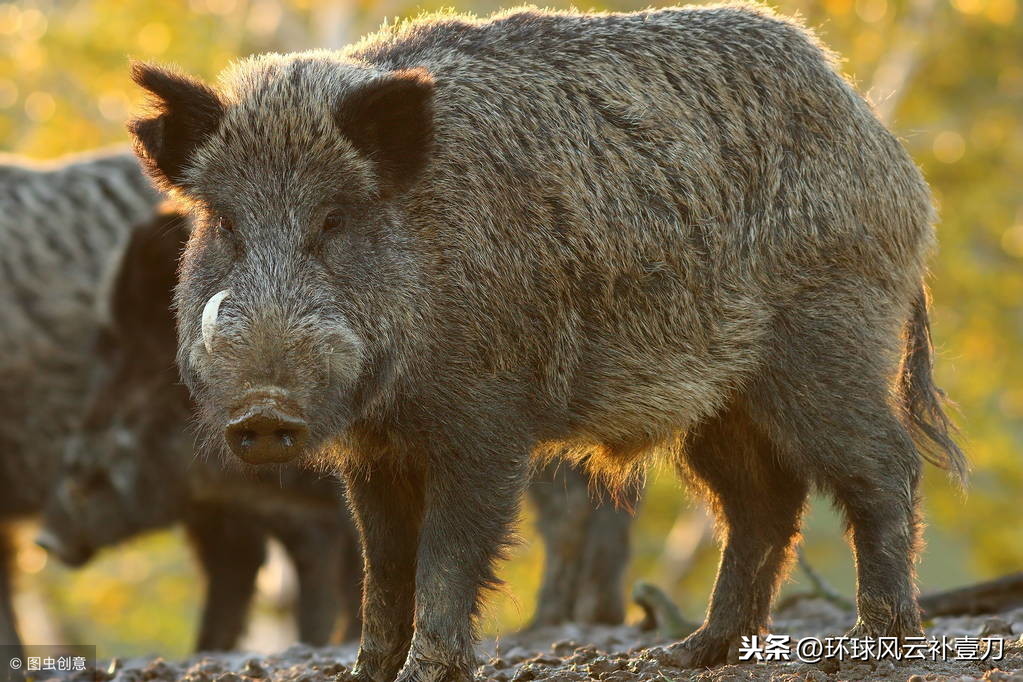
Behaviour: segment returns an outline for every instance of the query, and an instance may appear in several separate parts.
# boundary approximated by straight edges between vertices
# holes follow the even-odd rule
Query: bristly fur
[[[350,93],[338,104],[337,123],[340,130],[361,152],[374,161],[388,193],[395,193],[403,190],[417,178],[425,165],[431,148],[433,128],[431,99],[434,88],[433,78],[424,69],[412,69],[388,75],[385,79],[368,83]]]
[[[902,400],[904,416],[916,436],[915,441],[922,456],[934,465],[950,471],[965,485],[968,472],[966,456],[953,439],[956,429],[943,408],[948,403],[945,393],[933,383],[933,346],[931,338],[926,287],[921,286],[913,303],[911,314],[906,326],[906,344],[898,386],[898,392]]]
[[[152,177],[162,189],[168,191],[185,181],[183,173],[184,166],[195,149],[218,124],[223,112],[223,107],[215,91],[196,79],[159,67],[134,61],[131,66],[131,79],[150,94],[155,115],[131,121],[127,126],[135,139],[135,150]]]
[[[833,494],[849,520],[858,568],[858,635],[909,635],[921,632],[913,585],[921,452],[906,424],[917,426],[960,468],[931,378],[922,295],[925,263],[935,243],[930,191],[906,151],[836,70],[834,56],[799,24],[748,4],[601,14],[516,9],[485,19],[439,14],[388,28],[344,51],[256,56],[223,74],[216,95],[225,111],[186,160],[179,189],[196,207],[201,222],[184,258],[178,290],[179,364],[215,440],[259,387],[269,387],[307,426],[311,450],[349,472],[349,494],[364,537],[366,622],[357,673],[363,679],[468,679],[472,659],[470,622],[524,485],[529,458],[539,448],[572,456],[622,481],[653,453],[664,451],[713,502],[723,529],[724,556],[705,626],[682,644],[677,659],[693,666],[721,661],[741,635],[761,633],[797,534],[808,489],[815,484]],[[206,301],[228,288],[212,353],[202,344],[199,322]],[[433,85],[392,102],[390,87],[410,73],[428,73]],[[403,122],[402,136],[381,135],[390,114]],[[414,160],[395,187],[393,159]],[[357,102],[386,102],[389,115]]]

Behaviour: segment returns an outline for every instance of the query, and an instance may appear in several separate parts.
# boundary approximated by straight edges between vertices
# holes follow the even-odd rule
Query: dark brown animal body
[[[906,152],[834,69],[831,57],[805,29],[750,7],[723,7],[599,15],[518,11],[483,20],[434,17],[389,29],[343,52],[259,57],[243,62],[223,77],[219,90],[152,67],[138,67],[135,79],[155,95],[156,113],[132,124],[139,151],[156,179],[193,205],[200,223],[185,252],[178,291],[179,366],[198,403],[209,443],[255,463],[306,457],[343,471],[363,542],[365,573],[359,680],[466,680],[474,665],[472,623],[537,452],[581,458],[612,480],[626,480],[651,452],[669,455],[714,504],[723,528],[723,558],[705,624],[679,646],[678,661],[699,666],[724,660],[741,635],[762,632],[812,484],[831,492],[848,517],[858,570],[858,635],[907,635],[921,632],[911,575],[919,534],[917,489],[922,455],[962,471],[931,377],[923,273],[934,239],[929,191]]]
[[[40,512],[56,474],[65,440],[80,413],[81,397],[87,385],[90,346],[88,341],[99,325],[98,303],[104,274],[123,246],[132,225],[154,214],[160,199],[129,150],[116,150],[42,164],[18,157],[0,155],[0,454],[0,524]],[[10,563],[12,548],[5,528],[0,543],[0,643],[16,645],[19,641],[10,600]]]

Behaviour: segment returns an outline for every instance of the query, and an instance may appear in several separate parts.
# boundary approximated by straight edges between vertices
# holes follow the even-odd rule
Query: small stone
[[[591,661],[599,655],[597,651],[590,647],[583,647],[575,650],[575,652],[569,657],[564,660],[564,663],[570,665],[584,665]]]
[[[334,661],[325,663],[320,669],[320,672],[326,675],[343,675],[348,673],[348,668],[339,662]]]
[[[242,678],[237,674],[233,672],[226,672],[215,678],[215,682],[242,682]]]
[[[521,666],[512,678],[512,682],[527,682],[536,679],[537,673],[538,672],[535,667],[530,664],[526,664]]]
[[[597,676],[621,670],[623,666],[620,662],[605,656],[601,656],[590,662],[587,666],[587,670],[591,676]],[[602,676],[597,679],[604,679]]]
[[[204,658],[193,668],[197,671],[213,675],[212,674],[223,672],[224,668],[223,664],[218,660],[210,658]]]
[[[179,676],[174,668],[167,664],[165,660],[161,658],[157,658],[148,664],[142,672],[143,679],[148,680],[176,680]]]
[[[267,671],[257,659],[253,658],[246,661],[242,669],[242,674],[252,678],[260,679],[268,677]]]
[[[562,662],[561,658],[550,654],[541,653],[530,658],[528,662],[535,665],[557,666],[561,664]]]
[[[598,679],[607,682],[629,682],[634,679],[631,673],[624,671],[615,671],[609,673],[601,674]]]
[[[627,662],[626,667],[627,670],[634,674],[652,673],[657,671],[661,668],[656,662],[648,660],[633,659]]]
[[[986,637],[998,635],[1013,635],[1012,625],[1000,617],[992,617],[986,619],[983,624],[980,634],[982,637]]]

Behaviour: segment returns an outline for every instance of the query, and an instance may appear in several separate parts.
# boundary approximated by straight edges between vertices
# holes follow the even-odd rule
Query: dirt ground
[[[570,625],[521,633],[483,642],[479,648],[483,664],[476,679],[511,682],[598,680],[621,681],[652,681],[697,680],[703,682],[739,680],[780,682],[858,680],[929,682],[939,680],[1007,682],[1023,682],[1023,607],[997,614],[936,619],[928,624],[928,635],[934,638],[949,637],[994,638],[1003,642],[1002,660],[957,660],[950,651],[944,660],[929,654],[923,661],[872,661],[846,660],[839,663],[767,662],[735,664],[700,670],[682,670],[673,665],[672,642],[632,627],[582,627]],[[104,661],[94,679],[115,682],[257,682],[261,680],[287,682],[345,681],[355,654],[354,647],[314,648],[298,645],[274,655],[260,656],[237,653],[199,656],[172,663],[159,658]],[[840,636],[851,624],[849,615],[824,600],[809,599],[797,602],[775,616],[773,633],[790,635],[796,641],[805,637]]]

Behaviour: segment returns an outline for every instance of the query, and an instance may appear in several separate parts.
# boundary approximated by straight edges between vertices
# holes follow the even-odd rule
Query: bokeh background
[[[959,422],[974,471],[967,495],[933,469],[926,478],[927,549],[920,564],[920,583],[925,592],[1023,569],[1023,255],[1023,0],[778,0],[770,4],[785,14],[799,13],[844,59],[841,68],[903,140],[934,188],[941,214],[941,251],[933,266],[934,323],[939,381],[960,406]],[[172,63],[210,79],[231,61],[252,53],[344,45],[387,20],[442,8],[440,3],[399,0],[133,0],[40,0],[0,3],[0,150],[44,158],[126,141],[124,121],[140,98],[126,78],[128,57]],[[17,606],[26,642],[68,641],[98,644],[100,656],[158,653],[172,658],[189,652],[203,585],[179,531],[157,533],[104,553],[82,571],[62,569],[31,544],[32,530],[26,526],[20,552]],[[672,594],[689,617],[701,618],[718,558],[711,527],[701,507],[689,501],[667,469],[656,469],[638,516],[630,579],[650,579]],[[522,625],[531,615],[543,556],[527,507],[523,510],[522,543],[503,572],[509,586],[492,600],[483,625],[487,633],[505,632]],[[840,520],[826,500],[814,500],[805,531],[806,556],[841,593],[853,594],[853,567]],[[290,635],[288,609],[293,592],[286,563],[274,558],[260,574],[261,595],[245,645],[265,651],[285,646]],[[455,9],[483,14],[501,7],[495,0],[460,0]],[[639,10],[646,0],[594,4],[594,9]],[[805,589],[798,572],[786,590]]]

